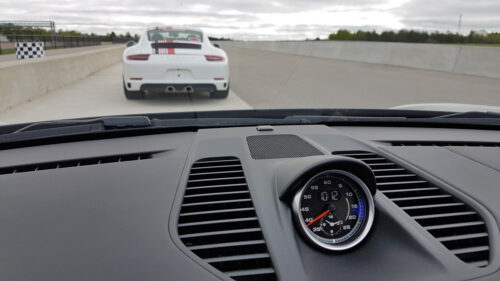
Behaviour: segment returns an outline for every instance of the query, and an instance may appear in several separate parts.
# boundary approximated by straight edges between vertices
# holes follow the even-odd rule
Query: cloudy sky
[[[467,33],[472,30],[500,31],[500,0],[78,0],[0,0],[0,20],[54,20],[58,29],[71,29],[102,34],[110,31],[139,33],[146,27],[160,25],[185,25],[201,27],[211,35],[247,40],[298,39],[324,37],[340,28],[372,30],[378,31],[403,28],[424,30],[457,31],[459,15],[463,13],[462,32]]]

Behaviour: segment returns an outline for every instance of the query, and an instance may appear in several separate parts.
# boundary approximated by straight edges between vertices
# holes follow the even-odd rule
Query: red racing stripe
[[[173,48],[168,48],[168,54],[175,54],[175,49]],[[167,40],[167,43],[172,43],[175,41],[171,40]]]

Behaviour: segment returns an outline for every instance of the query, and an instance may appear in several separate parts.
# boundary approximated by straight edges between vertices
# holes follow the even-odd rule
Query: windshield
[[[500,111],[500,2],[496,0],[464,1],[396,0],[272,1],[254,0],[190,1],[85,1],[69,0],[59,3],[42,0],[6,1],[0,3],[0,125],[53,120],[138,114],[262,109],[294,109],[429,110],[443,112]],[[373,111],[360,112],[360,116],[370,116]]]
[[[190,30],[174,30],[171,28],[164,30],[157,28],[156,29],[147,31],[149,41],[173,40],[180,41],[191,41],[202,42],[202,36],[201,32],[194,31]]]

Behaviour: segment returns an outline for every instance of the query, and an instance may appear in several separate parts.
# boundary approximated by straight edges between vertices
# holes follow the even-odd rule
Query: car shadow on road
[[[209,92],[199,92],[197,93],[147,93],[145,99],[135,100],[133,101],[143,104],[152,104],[156,105],[160,104],[177,105],[199,104],[203,104],[220,103],[221,99],[215,99],[211,98]]]

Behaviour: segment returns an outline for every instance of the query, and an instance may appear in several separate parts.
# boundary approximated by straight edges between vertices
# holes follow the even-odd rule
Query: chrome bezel
[[[373,196],[364,182],[356,176],[348,172],[340,170],[327,170],[316,174],[310,178],[296,194],[292,202],[292,208],[294,219],[300,232],[315,245],[325,250],[338,252],[339,251],[344,251],[352,248],[361,243],[368,234],[373,224],[375,212]],[[332,173],[348,177],[359,185],[364,193],[367,201],[367,218],[362,230],[354,236],[356,238],[338,245],[328,244],[318,240],[310,231],[307,227],[305,222],[304,222],[300,212],[300,200],[305,190],[313,180],[326,174],[332,174]]]

